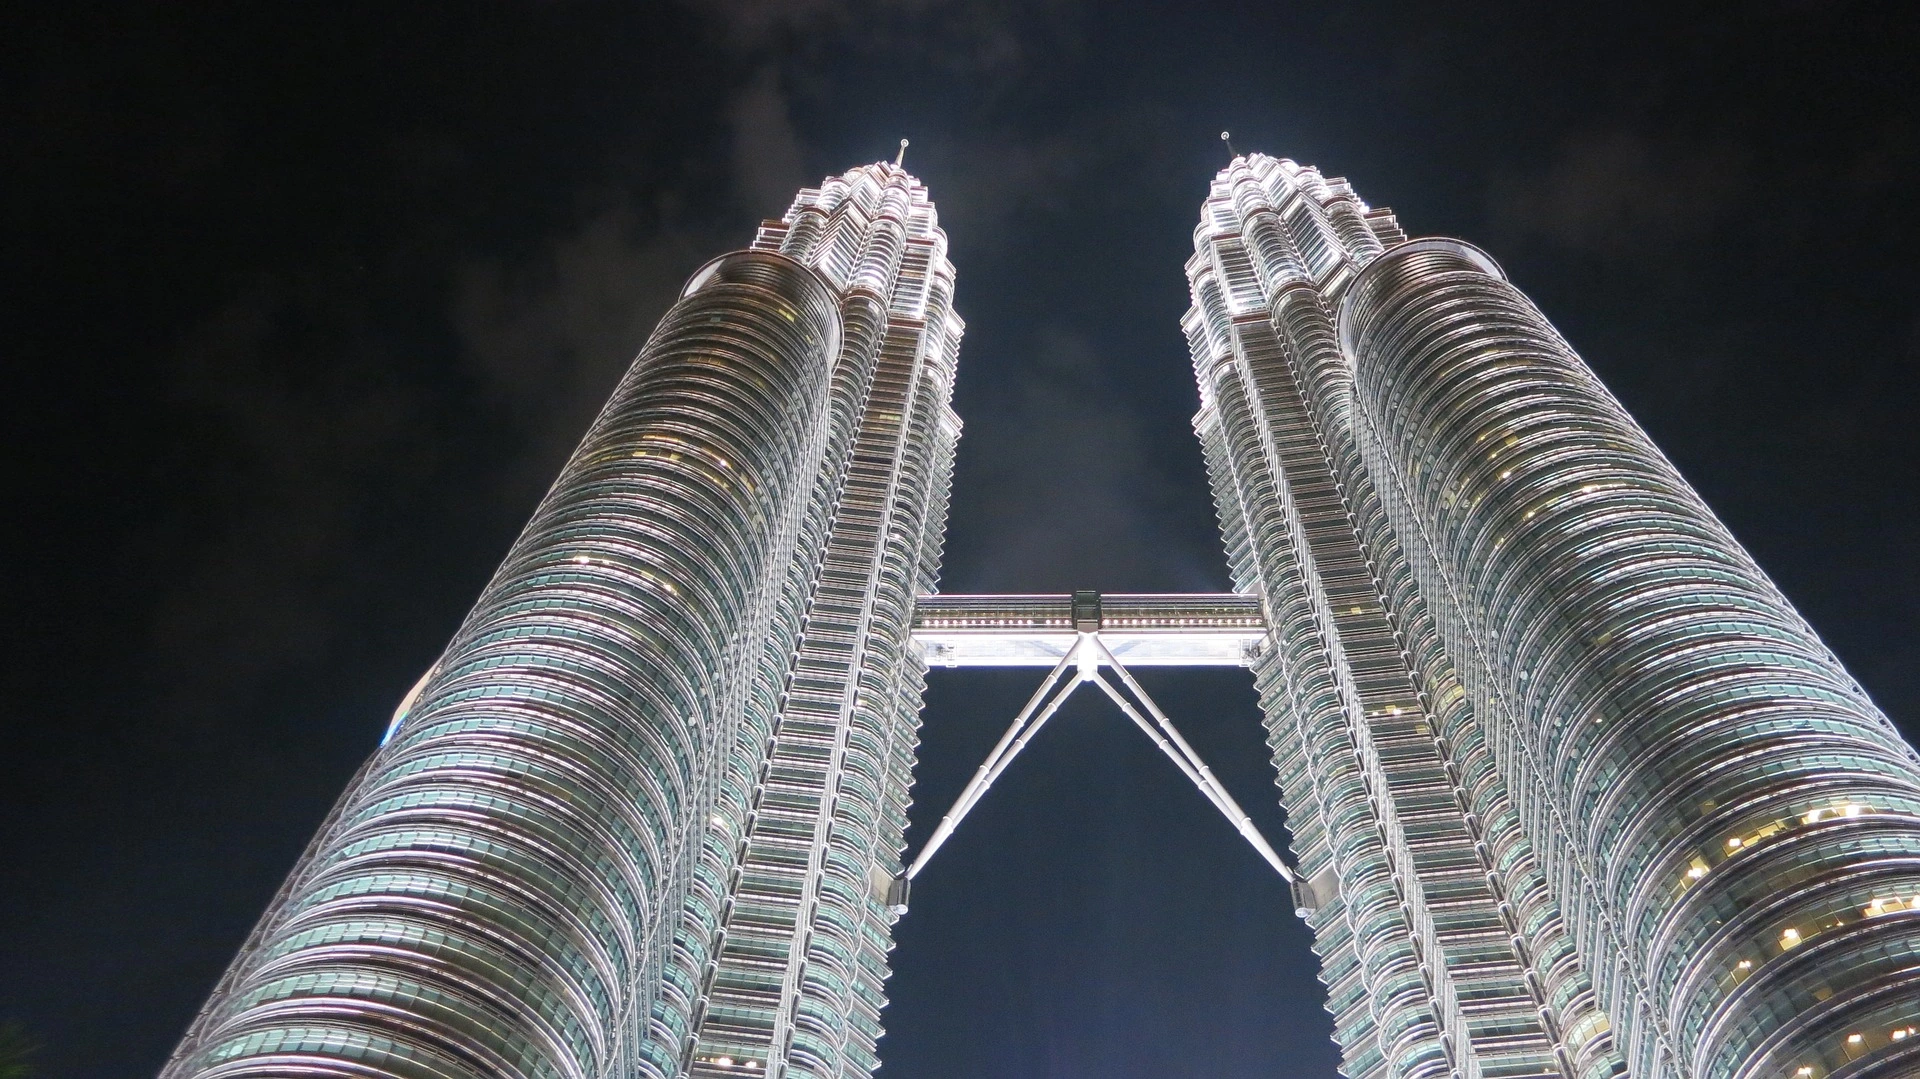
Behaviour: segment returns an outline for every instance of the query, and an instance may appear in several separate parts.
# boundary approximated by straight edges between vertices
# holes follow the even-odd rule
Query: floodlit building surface
[[[953,272],[927,191],[899,167],[877,163],[802,192],[783,220],[763,225],[752,246],[701,268],[653,334],[454,639],[314,841],[163,1074],[169,1076],[609,1077],[694,1075],[864,1075],[873,1071],[893,915],[871,883],[898,873],[925,664],[908,636],[915,597],[935,582],[957,420],[948,404],[962,324],[952,307]]]
[[[1485,254],[1457,240],[1407,240],[1390,212],[1368,209],[1347,184],[1286,160],[1239,157],[1215,179],[1195,235],[1187,334],[1203,403],[1197,419],[1237,587],[1263,598],[1272,640],[1255,669],[1347,1075],[1359,1077],[1532,1075],[1800,1079],[1920,1073],[1920,766],[1895,729],[1551,325]]]
[[[875,1072],[892,924],[906,908],[910,881],[1076,686],[1103,691],[1285,879],[1314,934],[1345,1072],[1352,1079],[1550,1075],[1573,1079],[1859,1079],[1920,1073],[1920,759],[1552,327],[1484,254],[1456,240],[1407,240],[1392,216],[1311,168],[1252,154],[1214,179],[1187,268],[1194,304],[1184,323],[1201,397],[1197,421],[1237,592],[1217,595],[933,596],[958,422],[949,404],[961,331],[945,241],[925,189],[897,164],[866,165],[800,194],[784,218],[692,276],[444,653],[414,689],[161,1073],[167,1079],[290,1076],[552,1079],[862,1077]],[[1127,668],[1233,664],[1253,669],[1292,833],[1291,859],[1271,847]],[[924,670],[979,665],[1051,670],[915,860],[902,858]]]

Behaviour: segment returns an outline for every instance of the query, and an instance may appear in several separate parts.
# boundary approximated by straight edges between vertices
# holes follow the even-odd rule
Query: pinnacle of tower
[[[1230,132],[1223,130],[1220,134],[1220,138],[1226,145],[1231,158],[1238,158],[1239,156],[1231,141]]]
[[[909,140],[903,137],[899,142],[899,148],[893,165],[898,168],[903,168],[904,153],[909,145]]]

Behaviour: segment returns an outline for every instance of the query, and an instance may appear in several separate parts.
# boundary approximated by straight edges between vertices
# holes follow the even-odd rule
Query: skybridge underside
[[[1248,843],[1292,887],[1296,910],[1303,915],[1320,906],[1334,885],[1330,880],[1301,881],[1128,669],[1137,666],[1247,666],[1259,658],[1267,633],[1257,597],[1239,594],[1109,595],[1084,590],[1069,595],[928,595],[917,599],[912,631],[929,667],[1042,667],[1051,668],[914,859],[886,886],[882,900],[897,913],[905,913],[911,883],[1013,760],[1080,685],[1092,685],[1161,750]]]
[[[918,599],[912,631],[929,667],[1052,667],[1074,647],[1080,633],[1097,631],[1112,654],[1127,666],[1248,666],[1259,655],[1267,633],[1257,597],[1241,594],[1103,594],[1082,592],[1071,595],[930,595]]]

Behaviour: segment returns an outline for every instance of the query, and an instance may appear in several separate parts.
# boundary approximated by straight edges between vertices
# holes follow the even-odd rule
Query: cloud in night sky
[[[968,413],[964,447],[974,489],[982,493],[963,508],[978,519],[965,532],[970,541],[950,558],[947,576],[959,590],[992,592],[1059,591],[1096,586],[1112,590],[1204,591],[1224,585],[1210,552],[1181,549],[1181,529],[1164,527],[1160,519],[1174,503],[1172,477],[1149,442],[1139,415],[1115,385],[1115,377],[1086,336],[1060,325],[1042,325],[1024,350],[1021,376],[985,390],[980,406]]]
[[[78,8],[16,13],[22,59],[0,104],[10,237],[16,485],[0,527],[24,551],[9,577],[0,719],[25,736],[0,814],[15,822],[0,901],[0,1022],[18,1015],[47,1047],[48,1079],[151,1074],[410,683],[437,651],[686,276],[827,174],[891,155],[902,136],[951,236],[966,334],[955,401],[963,419],[944,588],[1207,589],[1226,581],[1190,418],[1197,402],[1179,329],[1194,217],[1229,126],[1239,144],[1325,166],[1419,234],[1455,234],[1487,248],[1576,344],[1894,716],[1917,717],[1915,430],[1920,149],[1915,29],[1785,4],[1727,26],[1614,9],[1095,5],[1069,0],[692,0],[676,5],[132,5],[119,20]],[[1265,877],[1161,762],[1089,711],[1064,714],[947,852],[904,932],[884,1055],[903,1076],[1309,1074],[1331,1060],[1298,925],[1271,917]],[[935,678],[916,816],[949,798],[1030,687]],[[1250,807],[1272,780],[1245,685],[1225,682],[1163,698]]]
[[[1631,131],[1615,130],[1571,136],[1560,144],[1549,161],[1531,173],[1505,173],[1497,176],[1490,190],[1490,205],[1495,223],[1570,249],[1617,259],[1644,258],[1651,252],[1665,252],[1695,241],[1735,210],[1751,170],[1745,152],[1727,142],[1700,144],[1675,138],[1653,139]]]
[[[478,376],[485,395],[509,415],[525,442],[524,471],[511,481],[511,497],[517,503],[544,490],[652,329],[695,267],[729,245],[709,227],[677,221],[657,211],[647,225],[625,200],[593,215],[573,233],[556,239],[530,259],[511,264],[493,257],[463,265],[453,299],[453,322],[469,369]]]

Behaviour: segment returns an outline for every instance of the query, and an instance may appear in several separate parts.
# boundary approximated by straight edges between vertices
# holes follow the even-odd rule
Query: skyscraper
[[[1313,932],[1349,1078],[1865,1079],[1920,1072],[1920,759],[1565,342],[1487,256],[1458,240],[1408,240],[1393,218],[1312,169],[1256,154],[1237,158],[1213,181],[1187,269],[1194,304],[1184,321],[1202,406],[1196,416],[1236,595],[933,596],[958,421],[949,404],[960,333],[945,239],[924,188],[896,164],[864,166],[807,191],[750,246],[700,268],[655,331],[446,650],[414,688],[162,1073],[169,1079],[287,1076],[552,1079],[862,1077],[873,1073],[891,936],[909,881],[1077,685],[1097,685],[1287,880]],[[927,665],[1052,668],[911,866],[901,860],[923,674]],[[1294,839],[1283,859],[1125,666],[1251,666]]]
[[[311,844],[162,1074],[166,1076],[624,1077],[653,1075],[864,1074],[872,1071],[891,917],[884,890],[898,869],[924,664],[908,638],[914,597],[934,583],[957,422],[948,403],[961,331],[944,237],[923,186],[898,167],[877,163],[802,192],[783,220],[764,224],[750,249],[723,256],[698,271],[648,341],[482,596]]]
[[[1895,729],[1550,324],[1481,251],[1455,240],[1407,240],[1389,211],[1368,209],[1347,184],[1286,160],[1238,157],[1212,183],[1187,269],[1194,304],[1184,322],[1203,404],[1197,418],[1236,586],[1261,597],[1272,637],[1255,670],[1346,1074],[1361,1077],[1532,1075],[1795,1079],[1913,1074],[1920,1064],[1920,766]]]

